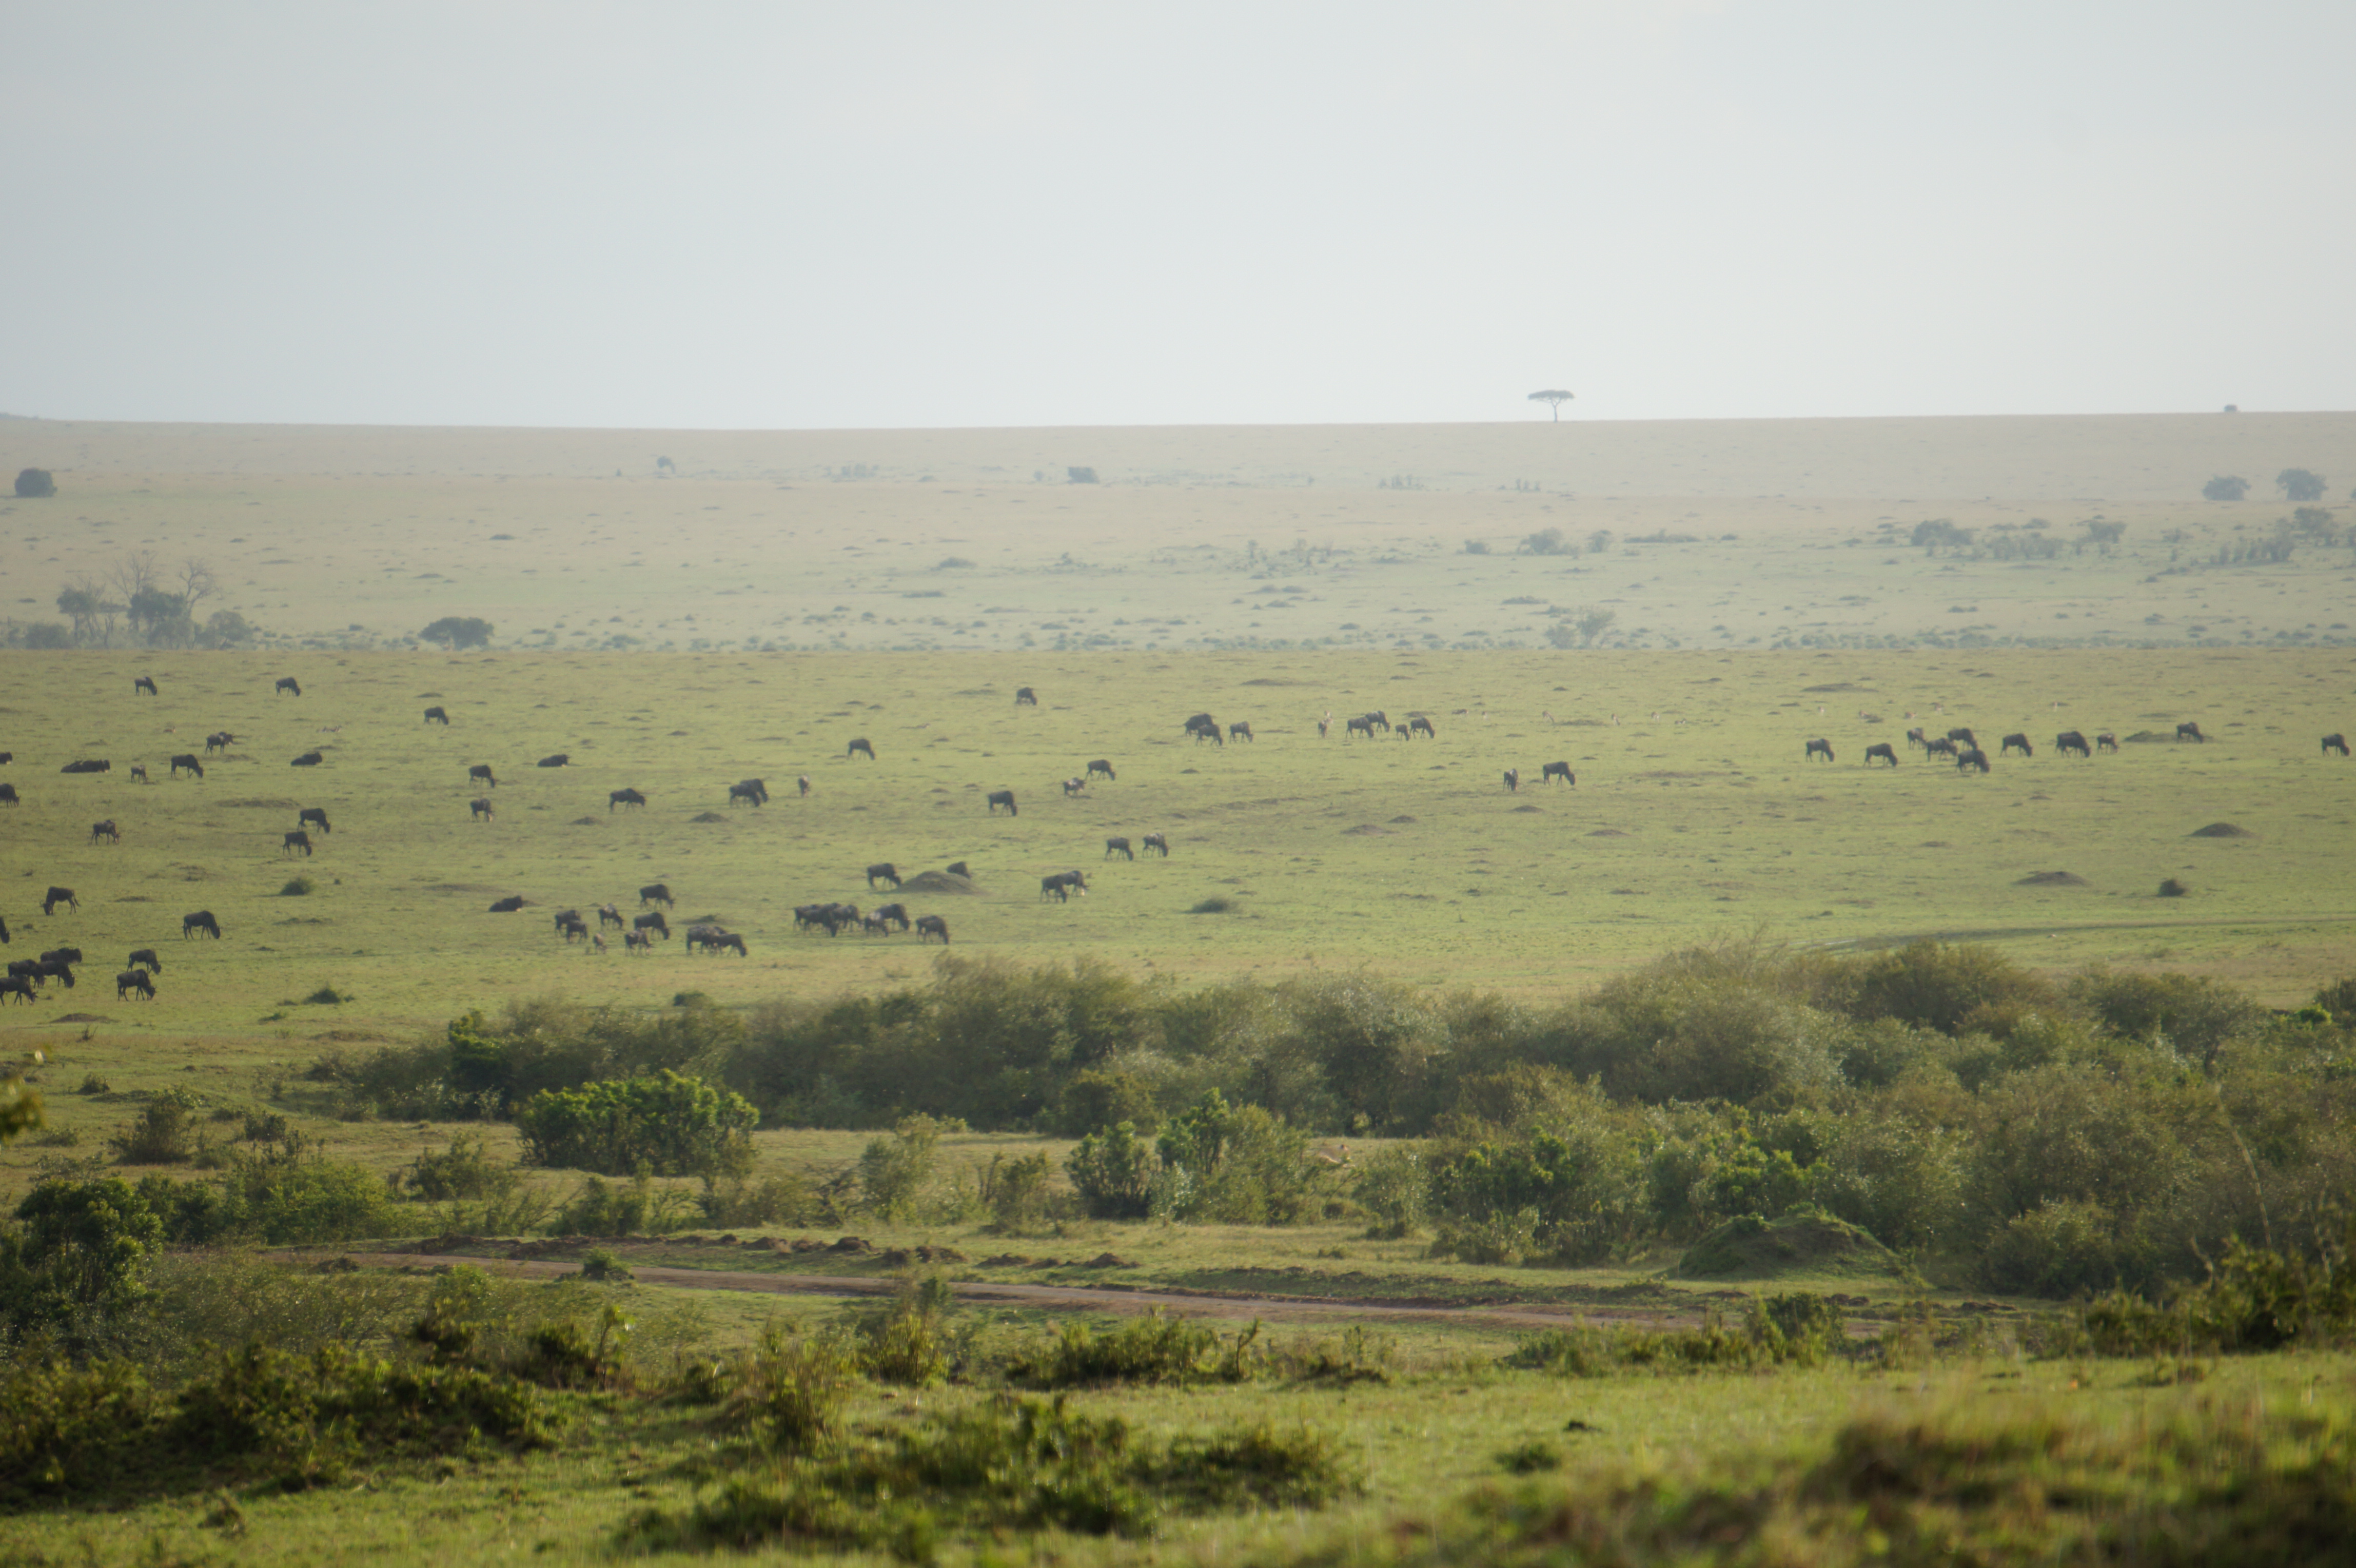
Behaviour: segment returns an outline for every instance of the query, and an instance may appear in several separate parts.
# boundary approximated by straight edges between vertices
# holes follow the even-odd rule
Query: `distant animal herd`
[[[677,903],[666,883],[638,888],[638,913],[626,916],[614,901],[594,906],[595,928],[577,907],[554,912],[553,934],[605,952],[605,931],[616,930],[627,955],[644,957],[673,934],[665,912]],[[810,902],[794,909],[797,930],[884,936],[914,932],[918,941],[950,942],[948,924],[940,914],[914,915],[896,900],[865,911],[848,902]],[[73,966],[85,961],[80,948],[60,945],[32,959],[9,961],[0,983],[0,1001],[35,1002],[52,980],[67,990],[77,985]],[[1971,726],[1954,726],[1937,736],[1922,725],[1906,730],[1905,744],[1927,759],[1946,759],[1960,772],[1989,773],[1994,766]],[[1438,729],[1427,714],[1410,713],[1396,725],[1386,711],[1371,711],[1344,718],[1344,741],[1386,735],[1438,741]],[[116,980],[118,1000],[154,1000],[163,966],[154,947],[133,950]],[[709,918],[683,927],[683,951],[748,956],[747,939]],[[325,808],[304,807],[281,840],[282,854],[311,856],[333,829]],[[1222,724],[1203,711],[1184,719],[1182,734],[1217,746],[1257,740],[1248,721]],[[2054,736],[2054,753],[2085,759],[2121,749],[2115,735],[2072,729]],[[1172,854],[1167,834],[1154,832],[1105,838],[1104,860]],[[1086,875],[1075,867],[1042,876],[1039,898],[1064,904],[1089,890]],[[1097,780],[1118,782],[1113,760],[1100,757],[1060,782],[1065,797],[1081,796]],[[752,777],[726,786],[725,804],[765,808],[772,799],[765,779]],[[222,939],[220,923],[209,909],[183,916],[182,939]],[[50,885],[40,904],[44,918],[81,908],[75,889]],[[869,890],[884,884],[896,893],[909,879],[890,861],[864,867]],[[1997,757],[2034,758],[2036,749],[2025,731],[2001,736]],[[206,778],[202,757],[187,752],[170,757],[168,778]],[[1866,745],[1861,765],[1898,768],[1901,755],[1892,742]],[[648,796],[633,786],[608,793],[608,813],[648,806]],[[1803,761],[1838,762],[1832,740],[1820,736],[1804,740]],[[1012,789],[986,791],[986,812],[1021,815]],[[1578,784],[1569,760],[1542,763],[1539,783]],[[108,774],[109,759],[77,758],[59,768],[64,775]],[[90,842],[118,846],[123,835],[115,820],[91,823]],[[208,735],[204,756],[224,755],[240,737],[226,730]],[[2209,739],[2196,721],[2175,725],[2174,741],[2205,744]],[[468,801],[474,821],[495,822],[494,799],[487,795]],[[497,789],[494,765],[469,765],[467,781]],[[2351,756],[2344,734],[2322,736],[2322,755]],[[845,757],[878,760],[869,738],[851,739]],[[493,913],[519,912],[530,901],[512,895],[490,905]],[[302,697],[300,682],[289,676],[276,680],[273,694]],[[154,677],[134,680],[134,696],[161,696]],[[325,756],[316,748],[292,758],[294,767],[320,767]],[[450,726],[448,712],[439,705],[425,709],[423,722]],[[0,780],[0,805],[21,803],[16,784]],[[1519,790],[1522,770],[1509,767],[1501,777],[1507,791]],[[570,767],[569,753],[539,758],[541,769]],[[961,861],[946,867],[946,875],[970,882],[970,867]],[[1015,705],[1037,707],[1034,688],[1018,688]],[[1329,738],[1333,716],[1329,711],[1316,724],[1320,739]],[[145,764],[132,764],[128,775],[135,783],[149,781]],[[806,774],[796,780],[799,797],[811,795],[812,780]],[[5,918],[0,919],[0,946],[13,941]],[[15,762],[15,753],[0,750],[0,767]]]

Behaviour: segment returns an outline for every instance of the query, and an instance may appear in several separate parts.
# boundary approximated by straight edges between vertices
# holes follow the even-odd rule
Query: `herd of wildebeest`
[[[659,882],[638,889],[638,913],[627,916],[612,901],[594,907],[595,927],[578,907],[556,911],[553,933],[603,952],[606,929],[619,931],[626,953],[643,957],[672,934],[665,911],[676,904],[669,886]],[[919,941],[951,940],[947,920],[937,914],[913,915],[897,900],[864,911],[849,902],[806,903],[794,910],[797,930],[884,935],[914,931]],[[74,946],[59,946],[33,959],[10,961],[0,984],[0,1000],[33,1001],[50,980],[72,989],[83,953]],[[1921,726],[1906,730],[1906,744],[1930,758],[1950,758],[1958,771],[1990,772],[1992,764],[1972,728],[1959,725],[1935,736]],[[1438,729],[1427,714],[1415,712],[1395,725],[1387,712],[1372,711],[1344,719],[1344,740],[1384,735],[1438,740]],[[162,964],[155,948],[133,950],[116,979],[118,999],[155,999]],[[685,952],[748,954],[745,938],[708,918],[683,927]],[[305,807],[281,840],[282,854],[309,856],[317,848],[310,831],[327,836],[333,827],[324,808]],[[1182,733],[1219,746],[1256,739],[1248,721],[1221,725],[1206,711],[1187,717]],[[2120,750],[2115,735],[2065,730],[2052,741],[2058,755],[2084,757]],[[1170,856],[1166,833],[1107,837],[1103,856],[1134,862],[1139,851]],[[1069,868],[1042,877],[1040,897],[1063,902],[1088,891],[1085,873]],[[1118,780],[1112,760],[1099,757],[1060,783],[1065,797],[1081,796],[1096,779]],[[771,797],[765,780],[752,777],[727,786],[726,805],[766,806]],[[221,928],[212,911],[199,910],[183,916],[182,938],[221,938]],[[869,890],[886,884],[896,892],[907,880],[887,861],[864,868]],[[205,778],[203,756],[179,753],[169,759],[169,777]],[[75,890],[52,885],[41,903],[45,918],[62,906],[79,911]],[[648,805],[644,792],[628,786],[608,793],[608,812]],[[1882,741],[1866,746],[1862,764],[1899,766],[1898,746]],[[1543,764],[1539,782],[1576,786],[1576,776],[1566,759]],[[2003,736],[1997,756],[2034,757],[2034,746],[2025,732]],[[987,791],[987,812],[1020,815],[1012,789]],[[61,767],[66,775],[110,773],[112,761],[80,757]],[[92,843],[120,844],[121,830],[112,818],[91,825]],[[1837,762],[1829,738],[1806,739],[1803,759]],[[972,884],[970,867],[959,861],[938,874],[961,891]],[[226,753],[239,736],[220,730],[207,736],[205,757]],[[2208,738],[2196,721],[2176,725],[2175,740],[2205,744]],[[469,801],[473,820],[495,821],[494,799],[487,795]],[[468,781],[497,789],[492,764],[472,764]],[[2343,734],[2322,736],[2323,754],[2351,756]],[[845,757],[876,759],[869,738],[851,739]],[[489,906],[493,913],[519,912],[530,900],[512,895]],[[570,755],[559,752],[537,759],[541,769],[570,767]],[[273,695],[303,695],[297,680],[277,679]],[[324,756],[315,748],[292,758],[294,768],[317,767]],[[448,712],[439,705],[424,710],[424,723],[450,725]],[[16,785],[0,780],[0,805],[21,802]],[[134,696],[160,694],[152,676],[134,681]],[[1522,775],[1516,767],[1502,774],[1507,790],[1518,790]],[[1035,691],[1019,687],[1015,705],[1037,706]],[[1333,716],[1329,711],[1316,724],[1321,739],[1329,736]],[[144,763],[128,769],[133,781],[149,781]],[[0,917],[0,945],[13,941],[5,918]],[[796,780],[801,797],[812,793],[807,775]],[[0,751],[0,766],[14,762],[14,752]]]

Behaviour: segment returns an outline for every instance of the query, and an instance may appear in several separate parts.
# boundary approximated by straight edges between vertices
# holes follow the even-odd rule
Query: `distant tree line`
[[[9,646],[38,650],[136,648],[173,649],[242,647],[251,644],[258,634],[241,614],[222,608],[204,614],[204,602],[219,594],[218,581],[208,563],[191,556],[176,568],[163,567],[153,551],[129,552],[99,574],[78,574],[58,595],[54,603],[65,622],[38,621],[8,628]]]

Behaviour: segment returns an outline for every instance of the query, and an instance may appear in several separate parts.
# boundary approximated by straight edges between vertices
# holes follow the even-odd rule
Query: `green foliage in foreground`
[[[1111,1384],[1166,1384],[1182,1386],[1247,1381],[1257,1373],[1261,1359],[1255,1348],[1260,1331],[1258,1322],[1233,1335],[1223,1335],[1209,1325],[1151,1312],[1101,1336],[1080,1322],[1053,1327],[1046,1343],[1019,1352],[1008,1364],[1007,1377],[1018,1384],[1046,1390]]]
[[[751,1167],[750,1133],[759,1114],[740,1096],[665,1069],[648,1077],[590,1082],[573,1090],[543,1090],[517,1112],[516,1124],[523,1138],[525,1163],[626,1176],[644,1166],[658,1175],[744,1175]]]

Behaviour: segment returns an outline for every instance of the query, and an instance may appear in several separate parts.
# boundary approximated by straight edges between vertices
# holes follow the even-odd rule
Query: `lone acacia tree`
[[[1543,390],[1528,394],[1529,401],[1544,402],[1549,404],[1555,421],[1558,422],[1561,403],[1573,400],[1574,392],[1562,390]]]
[[[478,618],[444,617],[430,624],[418,634],[420,640],[441,644],[455,650],[487,646],[494,634],[491,623]]]
[[[2322,477],[2304,468],[2286,468],[2277,475],[2276,482],[2290,501],[2300,503],[2314,502],[2321,499],[2327,488],[2327,482]]]

